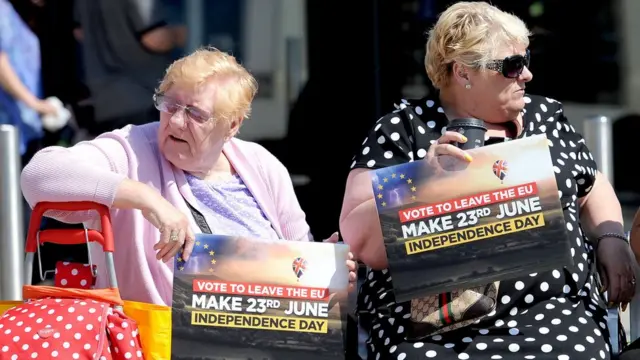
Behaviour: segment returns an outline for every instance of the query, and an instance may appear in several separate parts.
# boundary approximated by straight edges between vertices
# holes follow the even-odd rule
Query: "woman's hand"
[[[113,208],[124,209],[137,209],[141,210],[144,217],[161,232],[161,240],[153,247],[157,252],[156,256],[158,260],[169,261],[184,247],[183,259],[187,260],[191,254],[194,245],[195,237],[189,226],[188,218],[163,197],[156,189],[144,183],[126,178],[119,185],[113,203]]]
[[[598,268],[603,286],[603,291],[607,291],[609,306],[616,304],[623,304],[623,307],[632,300],[636,290],[636,279],[635,275],[636,261],[634,256],[629,246],[625,241],[615,238],[604,238],[598,242],[596,258]]]
[[[190,228],[188,218],[164,198],[159,197],[154,203],[150,210],[143,210],[144,217],[160,231],[161,237],[160,241],[154,245],[154,250],[157,250],[156,258],[165,262],[170,261],[184,246],[183,257],[185,261],[189,258],[193,248],[195,239],[195,235]]]
[[[358,267],[357,263],[354,258],[353,252],[349,252],[348,255],[348,259],[346,263],[349,270],[349,281],[348,290],[349,292],[353,291],[356,287],[357,283],[357,273]]]
[[[357,264],[355,260],[354,261],[354,256],[352,252],[348,252],[348,260],[346,261],[346,265],[349,271],[349,282],[348,291],[351,291],[355,289],[357,281]],[[329,238],[324,240],[323,242],[330,243],[338,243],[339,237],[339,232],[334,232]]]
[[[54,106],[50,103],[47,101],[43,100],[39,100],[34,104],[33,109],[37,112],[42,116],[51,115],[55,115],[59,112],[58,111],[55,106]]]
[[[442,155],[449,155],[466,162],[472,162],[472,157],[468,153],[452,144],[456,142],[461,143],[465,143],[469,140],[465,136],[457,132],[447,131],[438,139],[436,143],[431,145],[427,153],[427,159],[436,159]]]

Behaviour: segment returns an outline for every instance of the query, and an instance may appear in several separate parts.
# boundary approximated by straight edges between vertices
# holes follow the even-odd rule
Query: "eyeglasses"
[[[529,67],[530,63],[530,52],[531,51],[527,50],[525,55],[515,55],[507,57],[503,60],[494,60],[489,62],[486,67],[487,69],[496,71],[501,73],[504,77],[509,78],[515,78],[519,77],[522,73],[525,67]]]
[[[153,99],[155,107],[160,111],[173,115],[181,109],[183,109],[189,118],[199,123],[204,123],[208,121],[213,118],[211,114],[207,111],[201,109],[197,107],[189,105],[184,105],[175,99],[160,93],[153,94]]]

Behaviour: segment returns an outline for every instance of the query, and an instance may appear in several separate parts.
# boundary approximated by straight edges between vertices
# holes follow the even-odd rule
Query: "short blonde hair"
[[[485,67],[489,61],[495,59],[497,53],[506,45],[516,44],[528,46],[530,33],[523,21],[514,15],[505,12],[485,2],[460,2],[451,6],[441,14],[435,26],[430,30],[426,47],[425,67],[430,80],[437,89],[447,86],[450,78],[453,63],[458,62],[466,66],[480,69]]]
[[[257,92],[258,86],[257,81],[243,66],[238,63],[234,57],[213,47],[204,47],[172,63],[166,71],[157,91],[164,94],[172,85],[187,86],[195,88],[210,80],[220,81],[224,86],[224,90],[216,93],[214,117],[219,120],[245,119],[251,116],[251,104]]]

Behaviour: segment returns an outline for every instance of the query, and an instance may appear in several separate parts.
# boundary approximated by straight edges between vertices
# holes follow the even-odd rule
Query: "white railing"
[[[614,175],[613,169],[612,122],[610,118],[606,116],[593,116],[585,119],[583,127],[583,134],[586,144],[593,155],[596,162],[601,173],[603,173],[612,184]]]
[[[23,203],[20,187],[19,180],[21,168],[21,158],[19,149],[19,136],[18,129],[10,125],[0,125],[0,205],[0,252],[0,300],[22,300],[24,243],[25,245],[24,228]]]

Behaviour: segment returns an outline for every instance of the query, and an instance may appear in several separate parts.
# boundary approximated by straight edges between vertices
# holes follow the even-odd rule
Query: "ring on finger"
[[[170,235],[170,241],[178,241],[178,232],[174,231],[172,231]]]

